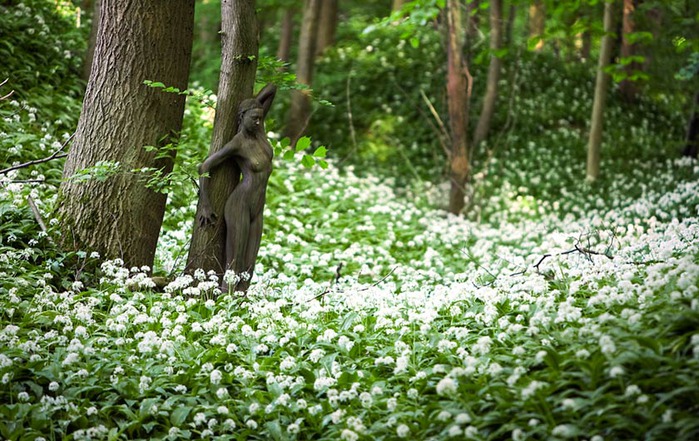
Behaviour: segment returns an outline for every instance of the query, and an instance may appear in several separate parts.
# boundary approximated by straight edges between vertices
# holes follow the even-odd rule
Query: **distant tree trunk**
[[[514,29],[514,25],[517,12],[517,6],[515,3],[511,3],[508,13],[507,21],[505,29],[504,44],[508,46],[512,44],[512,40]]]
[[[529,32],[530,39],[539,39],[534,48],[535,51],[540,51],[544,45],[543,37],[545,29],[545,6],[543,0],[533,0],[530,5],[529,12],[529,24],[530,34]]]
[[[299,41],[299,46],[297,64],[297,82],[311,87],[314,66],[321,0],[306,0],[304,8],[303,21]],[[299,139],[309,120],[311,111],[310,91],[306,90],[293,90],[291,96],[291,103],[287,118],[287,124],[283,135],[290,138],[292,146]]]
[[[392,5],[392,11],[398,11],[410,0],[393,0]]]
[[[583,31],[580,37],[581,38],[580,57],[583,60],[590,60],[592,40],[591,35],[589,28]]]
[[[622,29],[620,53],[622,59],[635,55],[634,45],[630,42],[628,37],[635,29],[633,14],[635,9],[634,0],[623,0],[623,10]],[[637,94],[637,88],[635,82],[627,78],[621,81],[619,85],[621,95],[626,101],[631,102],[635,101]],[[636,62],[625,65],[624,70],[629,77],[632,73],[640,67]]]
[[[602,39],[597,71],[595,91],[591,121],[591,125],[588,144],[587,169],[587,180],[591,182],[595,180],[599,177],[600,167],[600,151],[606,98],[609,81],[609,75],[604,71],[610,62],[613,43],[612,33],[614,29],[613,10],[613,3],[606,1],[604,11],[604,30],[605,34]]]
[[[155,167],[166,173],[172,169],[173,158],[155,160],[155,153],[146,151],[143,146],[157,146],[173,141],[181,127],[184,108],[184,96],[167,93],[145,86],[142,81],[150,79],[183,89],[187,87],[193,30],[194,0],[103,0],[92,68],[75,137],[64,168],[57,213],[62,225],[62,245],[68,249],[98,251],[104,259],[122,258],[128,266],[152,265],[165,207],[166,196],[146,188],[143,177],[130,171],[144,167]],[[120,162],[119,172],[104,179],[70,180],[76,173],[100,161]]]
[[[694,96],[694,101],[692,109],[692,116],[691,116],[687,127],[686,138],[686,143],[683,152],[683,156],[689,156],[687,157],[697,158],[699,151],[699,91]]]
[[[101,0],[87,0],[83,2],[83,10],[85,11],[92,10],[92,21],[89,35],[87,48],[82,71],[82,78],[86,81],[88,81],[90,77],[90,73],[93,62],[95,48],[100,18],[100,6]]]
[[[222,55],[217,104],[209,156],[223,147],[237,132],[237,115],[240,102],[253,94],[259,47],[255,0],[221,0],[222,29],[221,33],[222,47]],[[187,267],[188,272],[198,268],[222,274],[225,272],[225,242],[226,232],[223,212],[228,197],[240,180],[240,171],[235,161],[221,165],[210,178],[209,195],[212,209],[217,217],[215,226],[200,227],[195,221],[189,252]],[[199,203],[197,210],[197,218],[202,207]]]
[[[282,23],[279,43],[277,53],[277,59],[288,63],[290,59],[291,43],[292,45],[294,22],[294,17],[296,10],[292,8],[287,8],[284,12],[282,19]]]
[[[467,141],[467,135],[468,109],[470,93],[470,85],[467,78],[468,68],[463,59],[463,52],[464,32],[461,20],[460,2],[456,0],[447,0],[446,6],[447,30],[447,53],[448,57],[447,76],[447,94],[449,121],[451,131],[450,176],[451,186],[448,211],[454,214],[460,214],[465,204],[465,189],[469,176],[469,155]]]
[[[315,51],[316,56],[322,55],[326,48],[330,46],[334,43],[338,19],[338,0],[322,0],[321,4],[318,29],[317,41]]]
[[[502,0],[490,0],[490,48],[491,52],[488,73],[486,89],[481,112],[475,132],[472,147],[476,148],[481,142],[485,140],[490,129],[492,117],[494,113],[498,94],[498,84],[500,76],[501,64],[501,59],[494,54],[502,48]]]

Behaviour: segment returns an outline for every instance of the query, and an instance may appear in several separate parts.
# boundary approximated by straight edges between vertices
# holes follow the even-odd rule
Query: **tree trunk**
[[[628,35],[634,32],[635,26],[633,16],[635,6],[633,0],[623,0],[623,9],[622,30],[620,54],[622,59],[630,57],[635,54],[634,46],[629,40]],[[629,78],[625,78],[619,85],[621,96],[628,102],[632,102],[636,100],[637,90],[635,82]],[[633,75],[634,71],[639,68],[638,63],[634,63],[625,64],[624,69],[627,76]]]
[[[221,0],[222,29],[221,33],[222,55],[217,104],[209,156],[222,148],[237,132],[237,115],[240,102],[253,95],[259,47],[255,0]],[[209,189],[209,196],[213,212],[216,216],[216,223],[212,226],[200,227],[195,220],[189,252],[186,272],[199,268],[222,275],[225,271],[225,245],[226,231],[224,213],[226,201],[240,180],[240,169],[233,160],[226,164],[222,164],[210,178]],[[198,204],[196,220],[201,212],[202,206]]]
[[[323,0],[321,4],[317,36],[317,41],[315,51],[316,56],[322,55],[326,48],[330,46],[334,43],[338,19],[338,0]]]
[[[311,87],[314,65],[321,0],[306,0],[304,9],[303,20],[299,41],[299,47],[297,63],[297,82]],[[311,106],[310,94],[309,90],[294,90],[291,94],[291,102],[284,135],[289,137],[293,146],[299,139],[310,118]]]
[[[512,46],[513,42],[514,25],[517,12],[517,6],[515,3],[511,3],[509,9],[507,21],[505,29],[504,44],[508,46]]]
[[[613,43],[612,33],[614,29],[613,10],[613,3],[606,1],[604,12],[604,30],[605,34],[602,39],[597,71],[595,91],[591,120],[591,125],[588,144],[587,169],[587,182],[595,181],[599,176],[600,168],[600,150],[602,137],[603,121],[603,117],[609,80],[609,75],[604,71],[610,62]]]
[[[450,169],[450,176],[451,186],[448,211],[454,214],[460,214],[465,204],[465,188],[469,175],[469,158],[467,140],[468,100],[470,93],[470,87],[467,80],[468,69],[463,58],[463,44],[464,34],[461,19],[460,2],[456,0],[447,0],[446,10],[447,24],[447,94],[449,121],[451,132]]]
[[[686,141],[683,151],[683,156],[697,158],[699,151],[699,91],[694,96],[694,102],[692,108],[692,114],[687,126]]]
[[[130,172],[141,167],[156,167],[166,173],[172,169],[174,158],[155,160],[155,153],[146,151],[143,146],[158,146],[172,141],[181,128],[185,97],[144,86],[143,80],[150,79],[183,89],[187,87],[193,28],[194,0],[104,0],[102,4],[93,65],[72,147],[65,164],[58,208],[63,234],[61,241],[64,247],[76,250],[98,251],[104,258],[122,258],[128,266],[152,265],[167,196],[145,188],[143,176]],[[119,172],[104,179],[92,179],[81,182],[70,178],[83,169],[93,166],[100,161],[120,162]]]
[[[481,112],[475,132],[472,145],[474,149],[486,138],[490,129],[492,117],[494,113],[498,92],[498,84],[500,76],[501,64],[501,59],[494,53],[502,48],[502,0],[490,0],[490,24],[491,28],[490,37],[490,48],[491,52],[486,89]]]
[[[398,11],[402,9],[402,7],[410,0],[393,0],[392,5],[392,11]]]
[[[90,8],[92,12],[92,22],[89,35],[87,48],[83,64],[82,77],[85,81],[88,81],[90,77],[90,73],[93,61],[96,41],[100,18],[100,6],[101,0],[94,0],[94,2],[88,1],[83,1],[83,8],[86,12]]]
[[[533,0],[529,9],[529,24],[530,34],[529,32],[530,39],[537,39],[537,42],[534,47],[534,51],[541,51],[544,45],[543,37],[545,29],[545,8],[543,0]]]
[[[279,45],[277,51],[277,59],[282,61],[288,63],[290,59],[290,54],[293,35],[295,9],[291,8],[287,8],[283,14]]]

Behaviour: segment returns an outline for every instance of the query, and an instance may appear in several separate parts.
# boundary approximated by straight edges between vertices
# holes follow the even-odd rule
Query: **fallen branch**
[[[67,156],[67,154],[60,154],[60,152],[64,150],[67,145],[72,139],[76,133],[72,133],[68,138],[61,147],[48,157],[36,160],[34,160],[21,164],[16,165],[0,170],[0,174],[5,174],[10,172],[16,170],[23,168],[50,161],[57,158],[61,158]]]

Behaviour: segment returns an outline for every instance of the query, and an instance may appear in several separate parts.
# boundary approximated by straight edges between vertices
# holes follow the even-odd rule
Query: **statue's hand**
[[[216,216],[213,212],[210,207],[206,206],[201,208],[201,212],[198,217],[199,226],[203,227],[214,224],[216,220]]]

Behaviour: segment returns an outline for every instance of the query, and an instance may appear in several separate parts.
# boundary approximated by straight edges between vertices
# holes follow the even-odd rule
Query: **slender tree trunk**
[[[283,14],[279,45],[277,51],[277,59],[282,61],[288,63],[290,59],[290,54],[293,35],[295,9],[291,8],[287,8]]]
[[[410,0],[393,0],[392,5],[392,11],[398,11]]]
[[[152,265],[165,207],[166,196],[146,188],[143,176],[130,171],[144,167],[155,167],[166,173],[172,169],[173,157],[156,161],[154,152],[145,151],[144,146],[156,146],[173,141],[181,127],[184,108],[184,96],[167,93],[145,86],[142,81],[150,79],[183,89],[187,88],[193,29],[194,0],[103,0],[92,68],[74,141],[65,164],[58,208],[58,216],[62,224],[62,243],[66,248],[97,251],[105,258],[122,258],[128,266]],[[80,171],[101,161],[119,162],[119,172],[104,179],[76,180],[70,178]]]
[[[490,0],[490,24],[491,28],[490,39],[490,48],[491,52],[486,89],[481,112],[475,132],[472,145],[475,149],[487,136],[490,129],[493,114],[494,114],[498,93],[498,84],[500,76],[501,64],[501,59],[494,53],[502,48],[502,0]]]
[[[334,44],[338,18],[338,0],[322,0],[321,4],[318,28],[317,41],[315,51],[316,56],[322,55],[326,48]]]
[[[88,81],[90,77],[90,73],[93,62],[95,48],[100,18],[100,6],[101,0],[96,0],[92,1],[83,1],[83,10],[88,11],[90,8],[92,12],[92,21],[85,58],[83,63],[82,78],[86,81]]]
[[[529,12],[529,19],[530,39],[539,39],[534,47],[534,51],[541,51],[544,45],[543,37],[545,29],[545,8],[543,0],[533,0],[530,5]]]
[[[257,25],[255,0],[221,0],[222,28],[221,36],[222,46],[222,58],[213,134],[209,152],[209,156],[222,148],[237,132],[237,115],[240,102],[253,95],[259,45]],[[240,180],[240,171],[235,161],[221,165],[210,178],[209,195],[212,209],[217,218],[214,226],[201,227],[195,222],[188,258],[187,272],[199,268],[221,274],[225,273],[225,244],[226,232],[224,216],[224,207],[229,196]],[[202,207],[200,203],[197,209],[197,218]]]
[[[315,58],[315,48],[317,40],[319,16],[321,4],[321,0],[306,0],[300,37],[297,64],[297,82],[311,87]],[[293,146],[299,139],[310,118],[311,108],[310,90],[293,90],[291,96],[291,103],[287,119],[287,124],[284,135],[289,137]]]
[[[623,0],[623,11],[621,45],[620,52],[621,58],[631,57],[635,54],[634,45],[630,42],[628,36],[635,31],[635,25],[633,16],[635,8],[634,0]],[[637,94],[637,90],[635,82],[627,78],[619,84],[621,94],[624,99],[629,102],[635,101]],[[636,62],[625,65],[624,69],[628,77],[634,73],[639,67]]]
[[[699,151],[699,91],[694,96],[694,102],[692,108],[692,114],[689,120],[686,133],[686,142],[683,151],[683,156],[689,156],[687,157],[697,158]]]
[[[448,210],[454,214],[460,214],[465,204],[465,189],[469,176],[469,157],[467,141],[468,101],[470,93],[470,89],[467,78],[468,70],[463,58],[463,49],[464,33],[461,20],[460,2],[456,0],[447,0],[446,8],[447,26],[447,53],[448,57],[447,76],[447,92],[449,123],[451,131],[450,174],[451,186]]]
[[[590,131],[588,145],[587,168],[587,180],[590,182],[594,181],[599,177],[600,167],[600,150],[602,137],[605,105],[609,80],[609,74],[605,73],[605,68],[609,65],[611,57],[613,42],[613,38],[612,34],[614,29],[613,10],[613,2],[606,2],[604,12],[604,30],[605,34],[602,40],[598,65]]]
[[[590,60],[592,42],[590,30],[587,29],[582,32],[581,39],[580,58],[583,60]]]
[[[467,64],[470,64],[472,59],[473,54],[471,48],[475,46],[479,38],[479,8],[480,0],[473,0],[466,3],[466,27],[464,39],[464,50],[465,52],[464,59]]]
[[[517,6],[515,3],[511,3],[509,8],[507,22],[505,29],[504,44],[508,46],[511,46],[513,42],[512,40],[514,29],[514,25],[517,12]]]

